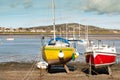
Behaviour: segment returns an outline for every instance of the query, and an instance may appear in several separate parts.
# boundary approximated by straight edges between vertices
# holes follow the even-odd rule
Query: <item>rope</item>
[[[22,80],[29,80],[31,78],[29,77],[30,73],[32,73],[34,71],[36,62],[34,62],[30,69],[23,78]],[[37,60],[37,57],[34,59]]]
[[[27,72],[25,76],[24,76],[22,80],[29,80],[30,79],[29,75],[30,77],[30,73],[32,73],[34,71],[36,64],[36,62],[34,62],[29,71],[29,72]],[[43,36],[41,40],[41,44],[40,47],[41,45],[40,50],[42,50],[42,48],[45,44],[44,38]],[[40,54],[39,54],[35,57],[35,61],[37,61],[37,56],[38,58]]]

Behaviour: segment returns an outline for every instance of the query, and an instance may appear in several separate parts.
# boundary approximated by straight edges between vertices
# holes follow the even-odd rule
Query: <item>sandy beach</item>
[[[67,64],[69,67],[71,71],[69,72],[71,73],[66,73],[63,67],[62,66],[57,66],[57,68],[54,68],[56,66],[53,66],[49,72],[46,70],[42,70],[38,69],[34,63],[23,63],[13,62],[10,62],[6,63],[1,63],[0,66],[0,80],[120,80],[120,75],[119,77],[120,71],[120,64],[116,64],[111,66],[112,72],[112,76],[108,75],[108,73],[106,69],[107,68],[101,68],[95,69],[95,70],[91,76],[88,73],[88,65],[84,63],[76,62],[70,62]],[[59,70],[58,68],[59,67]]]

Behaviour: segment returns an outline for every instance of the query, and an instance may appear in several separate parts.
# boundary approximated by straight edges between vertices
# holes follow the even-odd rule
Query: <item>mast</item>
[[[67,38],[67,34],[68,36],[67,31],[67,22],[66,25],[66,40]]]
[[[85,33],[86,31],[85,35],[85,39],[88,40],[88,27],[89,26],[85,25]]]
[[[62,36],[61,27],[60,28],[60,38]]]
[[[56,39],[55,30],[55,7],[54,0],[52,0],[52,10],[53,22],[53,29],[54,33],[53,31],[54,38],[54,42],[56,42],[55,37]]]
[[[80,41],[80,32],[81,28],[80,27],[80,23],[79,25],[79,38],[78,38]]]
[[[85,36],[85,41],[86,39],[87,43],[86,49],[89,45],[88,34],[89,34],[88,31],[88,25],[85,25],[85,31],[86,29],[85,33],[86,31]]]
[[[73,39],[75,39],[75,26],[73,29]]]

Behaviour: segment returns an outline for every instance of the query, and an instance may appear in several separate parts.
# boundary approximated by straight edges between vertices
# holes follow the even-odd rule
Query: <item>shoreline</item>
[[[46,38],[50,38],[54,36],[50,34],[49,35],[45,34],[47,35],[41,34],[17,34],[13,35],[7,34],[9,35],[0,35],[1,39],[4,38],[10,37],[11,36],[15,38],[36,38],[40,39],[44,36]],[[88,35],[88,38],[91,40],[120,40],[120,35],[118,34],[111,34],[101,35],[97,34],[99,35]],[[79,36],[83,39],[85,38],[85,35],[83,35]],[[68,38],[71,38],[69,37],[73,35],[68,35]],[[76,38],[78,38],[78,35],[76,35]],[[61,36],[64,37],[65,37],[65,35]],[[58,34],[57,36],[59,36]]]

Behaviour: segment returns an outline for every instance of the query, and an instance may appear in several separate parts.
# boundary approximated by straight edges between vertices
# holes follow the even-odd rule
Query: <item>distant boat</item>
[[[5,40],[12,41],[15,39],[11,37],[10,37]]]
[[[12,32],[10,32],[10,33],[6,39],[6,40],[11,41],[15,40],[14,39]]]
[[[68,41],[79,41],[79,39],[73,38],[68,38]]]
[[[80,23],[79,25],[79,38],[78,43],[79,45],[83,45],[86,46],[88,42],[87,38],[87,34],[85,34],[85,37],[86,39],[81,38],[80,33],[81,28],[80,30]],[[85,30],[87,30],[86,28]]]
[[[69,38],[68,37],[68,41],[72,41],[71,42],[75,41],[79,41],[80,40],[76,38],[75,35],[75,28],[74,26],[72,33],[73,31],[73,36]]]
[[[79,41],[78,39],[78,44],[83,45],[87,45],[88,41],[85,39],[80,39]]]
[[[53,32],[54,38],[50,39],[50,40],[47,45],[44,45],[42,51],[42,56],[44,60],[48,63],[48,70],[49,70],[51,65],[62,64],[63,64],[66,71],[68,74],[69,71],[68,66],[67,68],[66,63],[73,59],[73,60],[79,56],[77,55],[79,55],[73,47],[71,47],[68,40],[60,37],[56,37],[55,32],[55,23],[54,8],[54,0],[52,0],[53,15],[53,24],[54,34]]]
[[[11,37],[10,37],[5,40],[12,41],[15,39]]]

